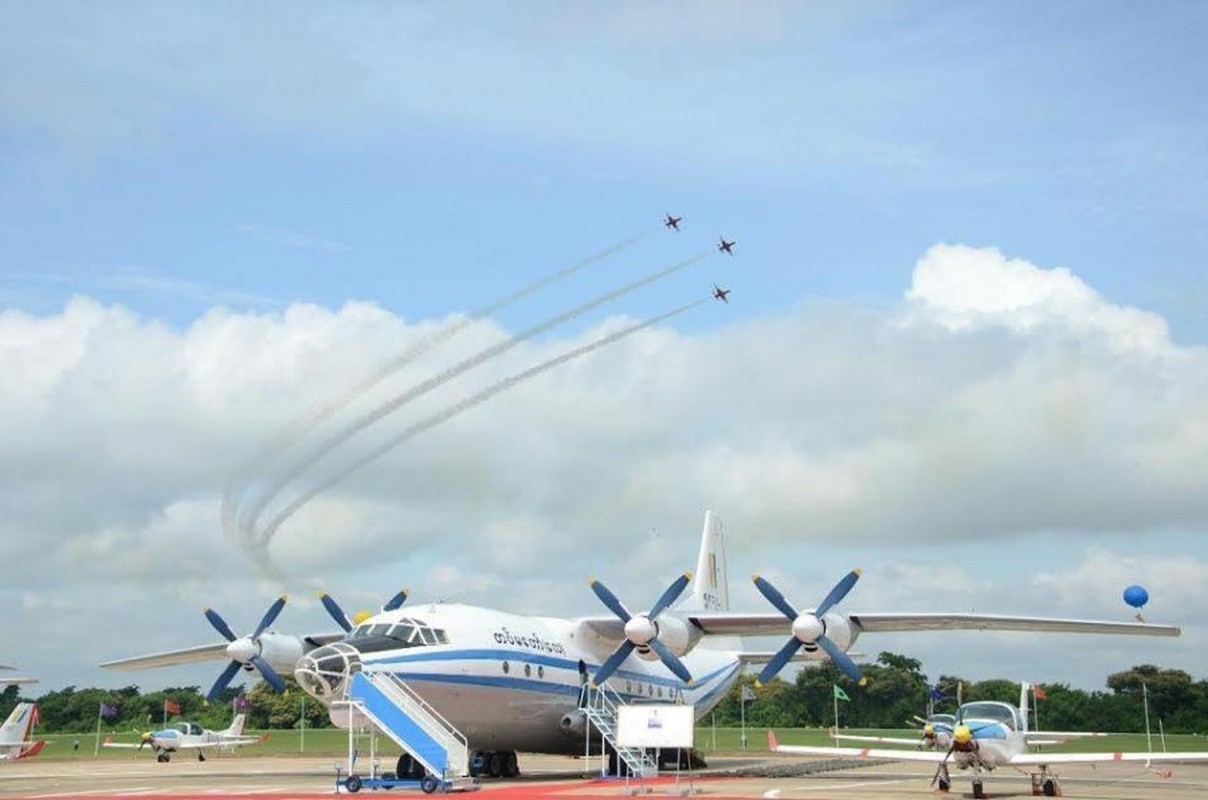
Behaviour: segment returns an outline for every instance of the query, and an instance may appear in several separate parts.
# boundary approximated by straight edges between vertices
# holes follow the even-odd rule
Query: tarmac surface
[[[796,756],[709,756],[710,768],[696,773],[667,774],[656,780],[638,782],[588,777],[599,765],[572,758],[531,755],[521,757],[522,778],[514,780],[486,780],[482,785],[482,800],[513,800],[517,798],[561,798],[698,795],[712,799],[757,798],[792,800],[934,798],[940,794],[929,786],[932,770],[901,763],[861,764],[807,762]],[[218,755],[204,762],[180,758],[164,765],[149,760],[73,762],[34,759],[0,764],[0,798],[129,798],[197,800],[219,797],[252,798],[259,800],[307,800],[335,795],[336,760],[331,758],[224,758]],[[1191,800],[1208,796],[1208,765],[1167,765],[1170,777],[1148,772],[1141,765],[1109,764],[1066,768],[1059,772],[1065,797],[1092,800]],[[985,793],[992,798],[1031,797],[1031,790],[1025,773],[1000,770],[985,778]],[[972,798],[970,782],[964,773],[954,771],[952,798]],[[363,791],[360,796],[425,797],[421,792],[408,790]]]

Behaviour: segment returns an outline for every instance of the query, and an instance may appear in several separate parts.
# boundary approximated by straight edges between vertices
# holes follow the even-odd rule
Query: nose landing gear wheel
[[[975,780],[972,784],[973,797],[977,800],[981,800],[987,796],[984,794],[983,783],[979,780]]]

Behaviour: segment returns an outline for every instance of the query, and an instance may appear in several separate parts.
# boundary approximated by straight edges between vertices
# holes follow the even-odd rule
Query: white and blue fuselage
[[[459,604],[433,604],[380,613],[358,625],[343,642],[315,650],[303,657],[295,674],[306,691],[326,702],[337,699],[350,664],[358,660],[365,671],[389,672],[408,684],[479,749],[556,753],[583,752],[583,729],[578,709],[583,688],[617,644],[595,633],[588,624],[567,619],[527,616]],[[694,680],[687,685],[656,659],[648,660],[637,650],[605,683],[625,701],[693,704],[698,719],[708,713],[723,697],[743,669],[736,652],[696,647],[682,657]]]

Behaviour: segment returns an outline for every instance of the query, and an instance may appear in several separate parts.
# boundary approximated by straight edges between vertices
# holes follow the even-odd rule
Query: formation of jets
[[[242,735],[247,716],[241,713],[236,715],[228,728],[220,731],[206,729],[194,722],[182,721],[165,728],[140,734],[138,743],[118,743],[107,737],[103,743],[103,747],[140,750],[149,746],[160,763],[169,762],[172,753],[185,750],[196,750],[199,761],[205,761],[205,749],[227,749],[264,742],[268,734],[257,737]]]
[[[862,748],[780,745],[773,731],[768,732],[769,749],[779,753],[859,759],[884,759],[924,762],[937,765],[932,784],[944,793],[951,789],[950,764],[971,772],[973,798],[986,798],[983,778],[999,767],[1029,768],[1032,793],[1058,797],[1061,792],[1059,780],[1051,768],[1056,765],[1113,762],[1171,762],[1208,761],[1208,752],[1119,752],[1075,753],[1029,752],[1028,746],[1059,743],[1073,737],[1097,734],[1049,732],[1035,733],[1028,730],[1027,685],[1024,685],[1020,707],[1009,703],[987,701],[969,702],[960,706],[948,731],[933,721],[935,736],[930,740],[929,749]],[[916,739],[878,739],[882,743],[919,745]]]

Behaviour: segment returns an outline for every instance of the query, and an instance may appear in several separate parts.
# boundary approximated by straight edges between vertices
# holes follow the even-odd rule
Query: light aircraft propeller
[[[213,702],[217,697],[229,684],[241,667],[254,667],[277,692],[284,692],[286,688],[284,681],[262,656],[261,635],[277,617],[286,603],[286,596],[281,596],[267,610],[251,635],[242,637],[236,636],[224,619],[213,609],[205,608],[204,614],[214,628],[229,642],[225,652],[232,660],[219,677],[207,695],[207,700]]]
[[[322,592],[319,596],[321,602],[332,618],[345,632],[351,632],[355,617],[351,618],[347,615],[339,604],[327,592]],[[402,606],[408,597],[408,592],[404,589],[397,593],[382,606],[382,611],[392,611]]]
[[[846,652],[827,636],[827,627],[824,615],[848,594],[860,577],[862,570],[854,569],[840,580],[817,607],[811,611],[798,612],[774,586],[758,574],[752,579],[760,593],[792,622],[792,637],[773,657],[765,666],[758,679],[759,684],[767,683],[784,667],[803,644],[818,644],[836,665],[849,677],[863,685],[867,683],[856,663]]]
[[[658,615],[676,601],[691,580],[691,573],[683,573],[667,588],[646,614],[632,615],[612,592],[599,581],[593,578],[589,583],[593,591],[608,608],[624,622],[625,640],[594,674],[593,685],[602,685],[631,653],[636,648],[648,646],[673,673],[686,683],[692,684],[693,678],[682,662],[659,638]]]

